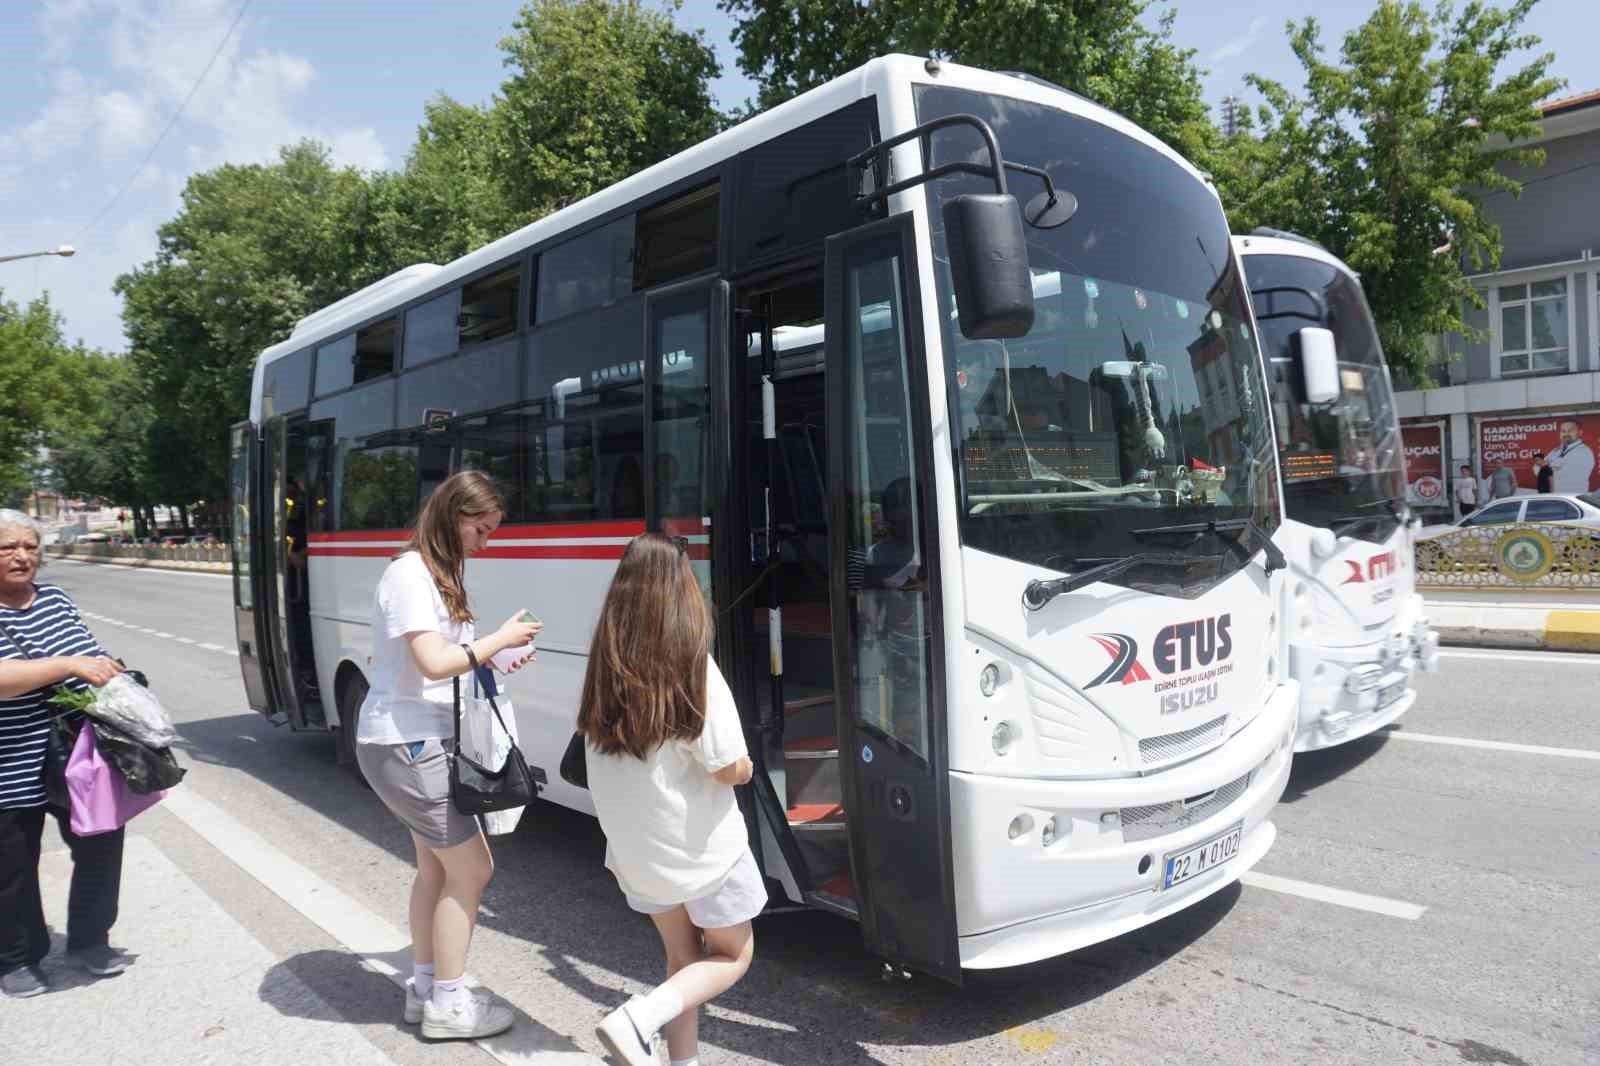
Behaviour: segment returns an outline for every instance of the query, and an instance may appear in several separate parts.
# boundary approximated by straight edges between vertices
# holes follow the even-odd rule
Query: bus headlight
[[[1055,842],[1057,830],[1057,822],[1055,817],[1050,817],[1041,828],[1040,835],[1041,844],[1047,847]]]
[[[980,674],[979,685],[981,694],[985,697],[992,697],[998,689],[1001,679],[1001,673],[998,664],[991,662],[984,667]]]
[[[1004,755],[1016,737],[1016,730],[1009,721],[1001,721],[995,725],[992,734],[992,743],[993,749],[997,755]]]

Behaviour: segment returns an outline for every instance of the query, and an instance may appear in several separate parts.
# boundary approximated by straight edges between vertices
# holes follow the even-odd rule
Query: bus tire
[[[339,726],[337,732],[337,761],[346,767],[363,784],[370,788],[356,758],[356,737],[359,721],[360,710],[369,690],[368,684],[360,674],[352,671],[352,676],[338,687]]]

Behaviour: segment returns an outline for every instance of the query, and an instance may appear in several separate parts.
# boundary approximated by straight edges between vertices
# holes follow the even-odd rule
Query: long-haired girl
[[[459,813],[450,800],[447,739],[453,736],[453,679],[472,670],[465,644],[482,664],[501,651],[529,644],[542,626],[512,618],[491,634],[478,638],[464,585],[464,561],[486,545],[506,507],[495,484],[483,473],[463,470],[441,483],[424,502],[404,551],[387,566],[379,583],[373,609],[374,658],[370,691],[360,710],[356,751],[363,775],[383,802],[411,832],[418,864],[408,906],[415,969],[406,989],[405,1022],[422,1024],[423,1036],[433,1039],[474,1039],[505,1031],[514,1021],[509,1007],[465,985],[465,962],[481,896],[493,872],[492,856],[476,819]]]
[[[712,620],[681,539],[650,532],[634,539],[624,553],[602,609],[591,648],[577,725],[586,738],[588,784],[608,844],[606,861],[632,909],[650,916],[664,944],[669,977],[662,985],[612,1011],[596,1028],[599,1038],[619,1061],[630,1064],[655,1063],[651,1041],[664,1030],[673,1066],[697,1066],[698,1007],[733,986],[749,968],[754,948],[751,921],[766,904],[766,888],[748,845],[746,829],[733,788],[750,780],[752,767],[732,693],[711,658]]]

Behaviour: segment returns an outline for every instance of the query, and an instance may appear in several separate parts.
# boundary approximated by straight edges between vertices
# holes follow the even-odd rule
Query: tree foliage
[[[719,7],[739,20],[734,32],[741,70],[758,83],[759,106],[766,109],[888,52],[943,58],[988,69],[1021,71],[1058,83],[1120,112],[1180,149],[1196,143],[1208,120],[1193,50],[1177,47],[1172,36],[1173,11],[1164,12],[1153,31],[1140,20],[1151,7],[1149,0],[877,0],[719,0]]]
[[[69,347],[64,340],[61,317],[51,306],[46,294],[22,307],[0,295],[0,502],[9,505],[27,491],[43,473],[39,453],[63,427],[71,426],[82,410],[80,387],[83,377],[79,360],[86,355],[81,347]]]
[[[1500,70],[1514,55],[1539,45],[1521,27],[1535,0],[1498,8],[1474,0],[1457,11],[1447,1],[1430,13],[1419,3],[1382,0],[1365,22],[1344,37],[1337,62],[1327,59],[1315,18],[1288,25],[1291,46],[1306,71],[1303,97],[1268,79],[1249,79],[1266,100],[1256,115],[1260,135],[1249,129],[1220,146],[1208,160],[1237,233],[1265,223],[1316,238],[1361,274],[1389,362],[1426,383],[1427,338],[1446,332],[1469,332],[1461,316],[1466,302],[1478,300],[1464,274],[1498,266],[1501,234],[1482,209],[1486,193],[1521,191],[1504,172],[1506,163],[1539,164],[1544,152],[1515,144],[1537,133],[1537,104],[1562,84],[1546,75],[1553,56],[1541,54],[1505,76]]]

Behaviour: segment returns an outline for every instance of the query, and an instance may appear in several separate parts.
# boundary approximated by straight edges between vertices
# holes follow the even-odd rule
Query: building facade
[[[1506,172],[1524,185],[1520,198],[1499,192],[1484,198],[1484,208],[1501,228],[1503,247],[1499,270],[1470,277],[1486,307],[1468,310],[1467,321],[1481,338],[1451,334],[1441,339],[1435,389],[1417,390],[1398,378],[1396,399],[1415,487],[1419,470],[1443,475],[1412,502],[1439,519],[1451,508],[1451,485],[1465,464],[1478,482],[1477,502],[1485,502],[1496,470],[1508,469],[1517,494],[1536,492],[1540,465],[1552,467],[1550,490],[1557,493],[1600,489],[1600,300],[1600,94],[1599,90],[1543,104],[1542,134],[1535,140],[1547,153],[1542,168],[1511,168]]]

